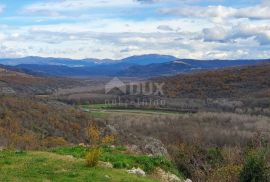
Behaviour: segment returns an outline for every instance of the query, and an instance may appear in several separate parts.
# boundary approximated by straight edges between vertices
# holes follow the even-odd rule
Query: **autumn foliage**
[[[85,157],[87,166],[89,167],[93,167],[97,165],[100,157],[101,157],[102,153],[101,147],[105,145],[113,144],[115,141],[116,137],[113,135],[107,135],[103,136],[102,137],[100,128],[98,127],[96,123],[92,123],[88,128],[87,130],[88,132],[88,136],[91,143],[90,147],[90,151],[87,153]]]
[[[8,148],[27,149],[35,149],[45,147],[65,146],[69,144],[84,143],[87,139],[87,135],[83,132],[87,127],[91,121],[91,118],[85,114],[69,106],[57,105],[60,103],[51,103],[45,100],[41,100],[33,98],[27,98],[8,96],[0,96],[0,145]]]

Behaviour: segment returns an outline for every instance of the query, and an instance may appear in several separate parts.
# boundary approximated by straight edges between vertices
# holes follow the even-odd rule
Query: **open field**
[[[38,182],[42,181],[63,182],[71,182],[75,181],[82,182],[104,182],[117,181],[128,182],[132,181],[137,182],[154,182],[158,180],[156,180],[150,177],[139,177],[135,175],[129,174],[123,169],[113,169],[98,167],[92,168],[88,168],[85,164],[84,160],[75,158],[69,155],[62,155],[49,152],[24,152],[4,151],[0,151],[0,160],[0,181],[7,182],[18,182],[25,181]]]
[[[176,115],[183,114],[183,113],[175,111],[169,111],[158,109],[143,109],[136,108],[132,109],[130,108],[116,108],[111,105],[103,104],[93,104],[91,105],[84,105],[80,106],[85,112],[89,112],[91,116],[92,115],[95,115],[93,116],[100,114],[100,116],[104,116],[112,114],[116,114],[120,113],[132,115]]]

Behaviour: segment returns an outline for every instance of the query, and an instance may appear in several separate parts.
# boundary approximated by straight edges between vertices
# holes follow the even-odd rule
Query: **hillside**
[[[91,118],[70,106],[65,105],[54,101],[49,101],[32,98],[9,96],[0,96],[0,146],[5,147],[11,147],[27,149],[33,149],[52,146],[65,145],[72,143],[80,143],[86,141],[86,134],[84,131],[91,121]]]
[[[157,64],[141,65],[134,65],[129,67],[121,72],[117,73],[120,75],[125,76],[150,77],[161,76],[171,76],[176,75],[182,73],[188,73],[198,71],[209,70],[222,69],[232,67],[236,67],[249,65],[253,65],[265,63],[269,63],[270,61],[270,60],[197,60],[181,59],[179,60],[175,60],[171,62]]]
[[[30,74],[24,72],[28,72],[27,71],[19,69],[12,68],[1,65],[0,68],[0,93],[3,94],[14,94],[18,95],[23,94],[42,95],[46,95],[51,94],[57,89],[60,88],[73,87],[78,85],[82,85],[80,81],[75,79],[55,78],[52,78],[37,76]]]
[[[146,77],[156,76],[167,75],[174,75],[180,73],[189,72],[196,68],[189,64],[181,61],[175,61],[166,63],[158,64],[152,64],[143,66],[139,65],[132,66],[121,72],[119,72],[119,75],[127,76]]]
[[[159,78],[158,81],[165,83],[164,91],[166,96],[171,97],[175,97],[202,98],[220,98],[243,97],[254,96],[265,97],[263,96],[269,97],[270,81],[270,64],[265,64],[263,65],[251,66],[239,68],[225,69],[224,70],[208,71],[198,73],[190,74],[184,74],[171,77],[167,77]]]

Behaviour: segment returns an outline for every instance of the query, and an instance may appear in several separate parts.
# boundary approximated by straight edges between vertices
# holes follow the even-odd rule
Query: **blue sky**
[[[32,0],[22,0],[18,1],[0,0],[0,57],[21,57],[28,56],[61,57],[78,59],[85,58],[111,58],[116,59],[134,55],[154,53],[174,55],[180,58],[211,59],[266,58],[270,58],[270,0],[150,0]]]

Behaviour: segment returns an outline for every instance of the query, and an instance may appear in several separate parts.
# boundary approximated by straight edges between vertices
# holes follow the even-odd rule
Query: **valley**
[[[65,164],[76,150],[89,150],[94,147],[92,138],[89,138],[89,129],[94,124],[98,126],[100,137],[112,136],[116,137],[112,144],[101,147],[123,146],[131,158],[143,156],[163,156],[172,163],[174,174],[179,176],[180,181],[189,178],[195,181],[202,179],[212,181],[226,179],[235,179],[242,175],[243,167],[246,156],[246,146],[251,146],[251,151],[259,151],[268,147],[266,141],[270,140],[269,130],[270,118],[269,78],[270,69],[269,64],[258,64],[256,65],[197,72],[172,76],[153,78],[119,77],[123,84],[142,84],[149,82],[165,83],[162,88],[165,95],[151,95],[123,93],[125,85],[117,85],[106,94],[106,85],[114,78],[110,77],[75,78],[39,76],[16,70],[3,68],[0,79],[2,88],[8,88],[14,92],[3,92],[8,89],[2,89],[0,100],[0,144],[1,148],[0,156],[7,163],[0,163],[0,170],[5,174],[0,180],[11,180],[6,165],[14,165],[13,160],[31,163],[31,161],[43,161],[57,171],[64,171],[55,173],[47,169],[41,169],[41,163],[34,163],[41,170],[34,172],[32,168],[28,168],[29,172],[28,177],[16,172],[21,179],[31,179],[37,175],[43,179],[49,178],[53,181],[70,181],[74,178],[81,180],[90,175],[94,175],[93,180],[102,181],[118,181],[122,179],[136,181],[159,181],[153,177],[154,172],[148,172],[147,177],[129,176],[126,171],[138,166],[144,168],[141,164],[129,164],[129,159],[122,160],[121,167],[114,169],[95,168],[88,171],[83,163],[85,154],[77,159],[72,159],[72,166]],[[218,173],[225,167],[232,171],[224,178]],[[49,153],[60,148],[69,152],[55,154]],[[229,160],[233,157],[238,157],[241,156],[238,162]],[[107,158],[98,159],[104,162],[113,162]],[[53,164],[56,160],[61,162],[58,167]],[[160,168],[155,162],[153,169]],[[142,163],[144,159],[139,158],[137,162]],[[211,163],[212,158],[218,161]],[[235,152],[229,154],[227,150]],[[194,166],[193,162],[200,163]],[[81,146],[86,148],[76,149]],[[106,153],[102,152],[103,158]]]
[[[270,0],[132,0],[0,0],[0,182],[270,182]]]

